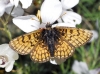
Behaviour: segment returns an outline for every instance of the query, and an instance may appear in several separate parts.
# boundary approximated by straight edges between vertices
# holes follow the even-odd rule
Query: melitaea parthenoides
[[[25,34],[16,38],[11,41],[10,42],[9,44],[11,48],[18,52],[19,54],[23,55],[30,54],[31,59],[35,62],[37,62],[42,63],[50,60],[50,58],[66,59],[73,55],[74,51],[75,51],[75,47],[76,48],[87,43],[91,38],[92,37],[92,33],[88,30],[78,28],[62,27],[57,27],[51,28],[52,25],[47,23],[46,28],[36,30],[36,31],[31,32],[27,34]]]

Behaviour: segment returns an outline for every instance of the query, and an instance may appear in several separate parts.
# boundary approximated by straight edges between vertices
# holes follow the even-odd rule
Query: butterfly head
[[[46,26],[47,29],[51,29],[52,25],[53,24],[47,23]]]

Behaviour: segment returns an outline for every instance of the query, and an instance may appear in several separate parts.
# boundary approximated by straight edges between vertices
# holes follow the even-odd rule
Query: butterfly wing
[[[91,39],[92,35],[92,33],[90,31],[82,29],[74,28],[70,28],[66,27],[68,28],[64,27],[56,27],[56,28],[59,32],[61,37],[59,38],[57,43],[55,45],[56,49],[54,53],[54,57],[59,59],[68,58],[73,55],[74,52],[76,47],[78,47],[85,44],[85,43]]]
[[[56,50],[54,52],[54,57],[60,59],[68,58],[73,55],[74,51],[75,51],[74,46],[67,42],[67,41],[60,38],[59,39],[55,46],[56,48]]]
[[[62,38],[66,40],[69,44],[74,46],[75,48],[85,44],[91,39],[92,35],[92,33],[88,30],[75,28],[71,28],[61,27],[56,27],[56,28],[60,33]]]
[[[16,38],[11,41],[10,42],[9,44],[11,48],[18,52],[19,54],[24,55],[28,54],[29,53],[34,49],[35,45],[39,42],[41,32],[41,28],[40,30],[38,30],[31,32],[27,34],[25,34]]]
[[[37,44],[35,48],[31,51],[30,55],[31,59],[35,62],[43,63],[44,62],[49,61],[50,57],[50,52],[48,51],[48,47],[43,41],[42,39],[39,43],[40,44]]]

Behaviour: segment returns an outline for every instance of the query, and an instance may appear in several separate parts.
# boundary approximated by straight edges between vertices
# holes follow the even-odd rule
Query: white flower
[[[8,14],[10,14],[11,11],[14,5],[8,0],[0,0],[0,15],[1,17],[4,13],[5,12]],[[20,5],[17,6],[19,7],[15,7],[12,12],[11,15],[14,17],[23,15],[24,14],[24,10],[22,9]]]
[[[87,64],[84,62],[78,62],[76,59],[73,64],[72,69],[76,74],[98,74],[100,71],[100,69],[89,70]]]
[[[98,37],[98,32],[95,30],[90,30],[92,33],[93,34],[92,37],[89,42],[91,42],[97,39]]]
[[[4,44],[0,45],[0,67],[3,68],[5,67],[6,72],[10,72],[12,70],[15,60],[19,59],[18,58],[18,54],[10,48],[8,44]]]
[[[59,21],[57,22],[63,22],[63,20],[66,24],[69,23],[70,23],[72,27],[76,27],[76,25],[81,23],[82,19],[80,15],[74,12],[73,12],[71,8],[78,4],[79,0],[61,0],[63,10],[61,16],[61,18],[57,20]]]
[[[19,1],[22,3],[22,8],[27,8],[31,5],[32,1],[32,0],[11,0],[9,1],[17,7],[19,3]]]

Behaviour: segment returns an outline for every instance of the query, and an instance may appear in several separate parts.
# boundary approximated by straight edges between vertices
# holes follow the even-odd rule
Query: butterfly
[[[49,23],[48,25],[47,23],[46,28],[39,29],[29,33],[25,34],[13,39],[13,40],[10,41],[9,46],[14,50],[19,53],[19,54],[24,55],[30,54],[30,58],[35,62],[42,63],[46,62],[50,60],[50,58],[65,59],[66,59],[73,55],[73,54],[75,50],[75,48],[76,48],[87,43],[91,38],[92,37],[92,33],[88,30],[79,28],[65,27],[56,27],[52,28],[52,27]]]

